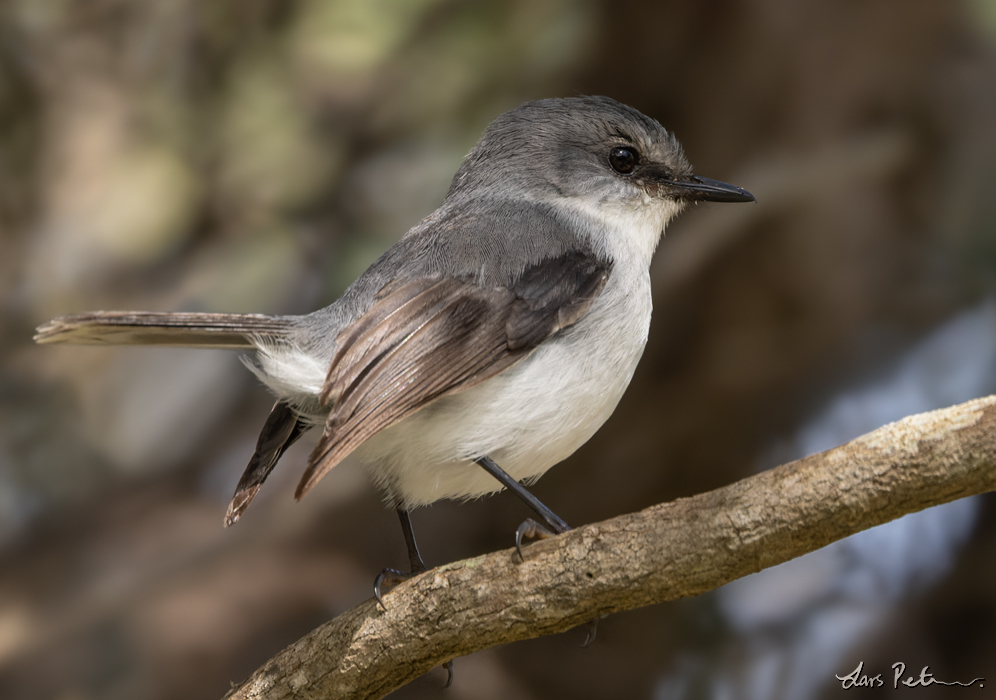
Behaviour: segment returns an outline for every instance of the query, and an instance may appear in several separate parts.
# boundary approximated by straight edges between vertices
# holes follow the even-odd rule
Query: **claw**
[[[515,544],[520,560],[524,562],[524,558],[521,547],[523,538],[534,539],[545,539],[556,535],[545,526],[530,518],[528,518],[520,524],[516,531]]]
[[[448,677],[446,682],[442,688],[447,688],[451,686],[454,677],[453,666],[453,660],[449,660],[442,665],[448,672]]]
[[[374,595],[381,606],[386,612],[386,608],[382,596],[382,587],[386,586],[390,588],[419,574],[424,573],[427,569],[422,560],[416,544],[409,512],[403,508],[398,508],[397,513],[400,520],[408,551],[411,569],[410,573],[391,568],[384,568],[374,580]]]
[[[411,578],[415,575],[390,568],[384,568],[377,576],[374,582],[373,589],[375,597],[383,610],[387,609],[382,596],[382,587],[386,586],[389,589]]]
[[[584,649],[594,642],[596,637],[599,618],[594,618],[585,624],[586,632],[586,637],[584,641],[580,646]]]

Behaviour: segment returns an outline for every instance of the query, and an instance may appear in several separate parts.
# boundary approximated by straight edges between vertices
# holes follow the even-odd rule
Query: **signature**
[[[984,687],[984,678],[977,678],[968,682],[954,681],[943,681],[935,678],[929,670],[929,666],[924,666],[920,672],[919,676],[910,676],[903,678],[906,671],[906,664],[902,662],[895,662],[891,667],[893,671],[892,684],[895,690],[901,685],[912,688],[934,685],[971,687],[978,683],[980,688]],[[886,684],[881,673],[870,675],[864,673],[864,664],[862,660],[852,672],[844,676],[836,675],[837,680],[841,681],[843,690],[857,687],[881,687]]]

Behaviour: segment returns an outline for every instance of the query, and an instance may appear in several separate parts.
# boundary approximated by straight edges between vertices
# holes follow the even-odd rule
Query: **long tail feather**
[[[257,337],[283,338],[290,335],[295,328],[291,318],[251,314],[162,312],[97,311],[56,318],[38,327],[34,339],[38,343],[157,345],[226,348],[254,348],[252,338]]]

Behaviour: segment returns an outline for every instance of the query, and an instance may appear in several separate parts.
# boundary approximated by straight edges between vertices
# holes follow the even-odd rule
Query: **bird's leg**
[[[412,526],[409,511],[404,509],[398,509],[399,520],[400,520],[405,540],[410,563],[410,567],[412,575],[428,571],[419,553]]]
[[[382,608],[386,610],[382,597],[382,587],[392,587],[419,574],[424,573],[427,569],[419,553],[413,530],[409,510],[399,507],[397,511],[406,543],[410,565],[410,572],[404,572],[391,568],[384,568],[376,578],[374,584],[374,594]],[[448,673],[448,677],[444,687],[449,687],[453,680],[453,661],[449,660],[442,665]]]
[[[399,507],[397,511],[405,539],[410,563],[410,572],[404,572],[391,568],[386,568],[379,573],[374,582],[374,594],[383,609],[387,610],[382,598],[382,589],[392,587],[428,570],[420,556],[414,536],[409,511],[403,508]]]
[[[570,526],[540,501],[523,486],[502,469],[490,458],[485,456],[475,460],[478,464],[521,499],[538,515],[546,522],[546,526],[530,518],[525,520],[518,528],[516,532],[516,549],[523,560],[521,545],[523,538],[546,538],[569,531]]]
[[[507,488],[513,492],[547,523],[548,527],[530,518],[522,522],[516,531],[515,545],[520,558],[524,562],[521,548],[522,538],[548,538],[571,530],[570,526],[500,467],[487,456],[476,459],[477,463]],[[586,647],[594,641],[597,631],[598,617],[586,624],[586,638],[582,646]]]

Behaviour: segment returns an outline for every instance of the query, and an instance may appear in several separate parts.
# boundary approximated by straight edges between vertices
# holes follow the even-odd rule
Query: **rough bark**
[[[581,527],[564,535],[527,546],[524,563],[509,549],[441,566],[395,588],[385,596],[386,612],[370,600],[326,623],[278,654],[225,697],[232,699],[379,698],[448,659],[500,644],[560,632],[605,614],[695,595],[819,548],[857,532],[931,506],[996,489],[996,395],[945,409],[905,418],[837,448],[784,465],[717,490]]]

